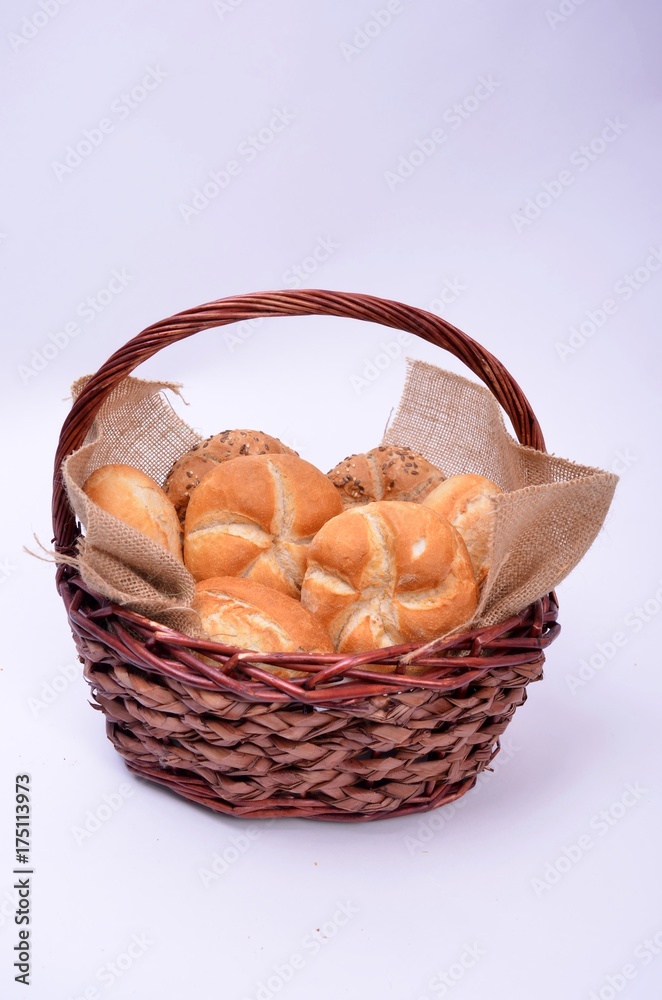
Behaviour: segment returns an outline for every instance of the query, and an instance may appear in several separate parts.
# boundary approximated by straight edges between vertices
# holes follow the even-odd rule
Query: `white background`
[[[468,0],[377,3],[244,0],[95,3],[13,0],[0,13],[5,93],[0,251],[6,464],[0,594],[3,608],[0,851],[0,978],[3,997],[164,997],[409,1000],[449,995],[461,1000],[653,999],[662,985],[659,831],[660,827],[660,406],[660,11],[652,0]],[[51,465],[70,385],[149,323],[212,298],[299,284],[367,292],[434,309],[471,334],[505,363],[531,399],[552,452],[622,474],[606,526],[579,568],[558,588],[563,634],[550,649],[545,673],[506,732],[497,765],[460,804],[428,815],[355,826],[290,820],[250,825],[199,808],[130,775],[104,735],[103,718],[91,709],[51,567],[22,553],[35,534],[48,546]],[[394,333],[356,322],[314,319],[267,321],[232,343],[217,329],[163,352],[137,373],[184,382],[187,420],[207,435],[227,427],[259,427],[281,437],[322,468],[378,442],[404,380],[403,355],[381,370],[376,360]],[[33,790],[32,984],[29,991],[13,982],[13,780],[20,771],[31,774]],[[240,172],[199,211],[189,212],[196,192],[233,158]],[[250,160],[240,150],[279,110],[292,120]],[[450,357],[420,341],[408,353],[451,368]],[[97,147],[84,144],[102,119],[110,122]],[[104,294],[114,270],[125,275],[118,295]],[[236,859],[206,884],[216,856]],[[321,263],[311,255],[324,242],[333,249]]]

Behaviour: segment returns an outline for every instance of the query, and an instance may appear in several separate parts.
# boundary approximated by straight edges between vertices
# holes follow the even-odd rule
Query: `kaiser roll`
[[[184,519],[191,493],[205,475],[220,463],[236,457],[266,454],[297,454],[279,440],[263,432],[247,429],[226,430],[210,437],[196,445],[174,462],[164,484],[164,490],[173,503],[181,521]]]
[[[489,497],[502,493],[500,487],[487,478],[476,474],[462,474],[450,477],[434,489],[423,502],[424,506],[446,517],[453,524],[463,537],[471,558],[478,585],[481,587],[490,569],[490,546],[493,521],[493,513]]]
[[[120,464],[109,464],[99,468],[90,475],[84,484],[83,490],[92,501],[112,515],[162,545],[181,561],[182,557],[181,527],[173,505],[163,491],[153,479],[138,469],[131,466]]]
[[[461,536],[447,520],[424,506],[409,501],[373,502],[351,509],[332,519],[318,532],[309,549],[308,566],[302,586],[301,601],[329,631],[338,652],[354,653],[402,643],[424,642],[445,634],[470,620],[476,608],[478,594],[470,559]]]
[[[405,447],[389,445],[378,447],[367,452],[347,457],[327,474],[339,492],[345,508],[377,501],[393,500],[420,501],[444,479],[444,475],[421,455]]]
[[[327,632],[311,613],[293,598],[248,579],[232,577],[218,577],[197,582],[191,607],[200,615],[201,625],[212,640],[227,645],[265,652],[298,652],[327,653],[333,651],[333,645]],[[264,669],[270,670],[281,676],[299,676],[304,672],[264,665]]]
[[[291,454],[238,457],[220,464],[203,479],[192,495],[185,519],[184,561],[196,581],[216,576],[239,576],[246,577],[294,597],[298,597],[306,565],[307,548],[313,537],[325,522],[342,511],[342,503],[336,490],[324,474],[309,463]]]

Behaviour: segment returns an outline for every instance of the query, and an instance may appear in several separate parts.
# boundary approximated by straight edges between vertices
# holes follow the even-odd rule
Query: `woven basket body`
[[[516,707],[525,701],[527,684],[541,677],[545,649],[558,633],[556,600],[552,593],[502,624],[463,633],[429,646],[404,645],[357,655],[255,654],[191,638],[108,602],[88,589],[71,565],[58,566],[57,582],[96,705],[106,717],[107,734],[132,771],[222,813],[254,818],[289,816],[345,821],[370,820],[432,809],[464,794],[499,750],[499,741]],[[204,329],[258,317],[326,314],[366,320],[415,334],[457,355],[490,389],[508,414],[521,443],[544,450],[542,434],[525,396],[503,366],[470,338],[435,315],[394,302],[356,294],[308,290],[260,293],[219,300],[154,324],[116,352],[85,386],[64,423],[55,460],[53,515],[55,549],[64,556],[74,556],[79,529],[66,497],[60,471],[63,460],[83,442],[103,401],[122,379],[161,348]],[[273,663],[305,672],[303,679],[284,680],[264,668]],[[392,668],[390,674],[365,669],[366,663]],[[405,660],[416,665],[417,676],[405,675]]]

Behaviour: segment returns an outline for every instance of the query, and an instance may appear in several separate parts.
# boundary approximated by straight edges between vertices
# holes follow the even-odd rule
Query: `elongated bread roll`
[[[470,555],[479,588],[483,583],[490,569],[490,554],[489,550],[493,525],[493,514],[489,497],[501,493],[500,487],[487,478],[476,474],[461,474],[450,477],[434,489],[423,501],[424,506],[446,517],[462,535]]]
[[[323,653],[333,652],[333,645],[327,632],[311,613],[293,598],[251,580],[232,577],[218,577],[198,582],[192,604],[193,609],[199,613],[203,627],[212,640],[227,645],[264,652],[300,652]],[[305,672],[270,666],[264,667],[282,676],[299,676]]]
[[[141,471],[131,466],[120,464],[110,464],[99,468],[90,475],[82,488],[90,499],[112,515],[162,545],[182,561],[181,527],[173,505],[163,491],[153,479]]]
[[[246,429],[224,431],[208,438],[196,445],[174,463],[164,483],[164,490],[173,503],[180,519],[183,523],[192,490],[198,485],[202,478],[218,464],[236,457],[266,454],[297,454],[279,440],[261,431]]]
[[[308,564],[302,587],[301,601],[329,631],[337,651],[353,653],[409,642],[425,642],[449,632],[470,620],[477,606],[478,593],[470,559],[461,536],[446,519],[420,504],[400,501],[382,501],[353,508],[332,519],[318,532],[309,549]]]
[[[342,511],[342,503],[336,490],[326,476],[312,465],[296,456],[283,454],[236,458],[223,463],[205,477],[193,493],[185,519],[184,557],[186,566],[197,581],[216,576],[243,576],[297,598],[305,570],[307,549],[313,537],[326,521]]]
[[[421,455],[405,447],[389,445],[378,447],[368,452],[349,456],[327,474],[339,491],[344,507],[348,508],[370,502],[391,500],[420,501],[444,479],[444,475]]]

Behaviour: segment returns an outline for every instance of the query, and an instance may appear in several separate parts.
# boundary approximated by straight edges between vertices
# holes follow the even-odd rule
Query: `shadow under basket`
[[[132,771],[218,812],[249,818],[296,817],[335,821],[366,821],[430,810],[458,798],[472,787],[499,750],[499,740],[531,682],[541,678],[545,650],[558,633],[556,598],[551,593],[501,624],[456,634],[432,645],[408,644],[355,655],[256,654],[197,640],[113,604],[89,590],[72,565],[60,563],[56,579],[96,706],[105,714],[107,735]],[[502,365],[471,338],[433,314],[395,302],[359,294],[317,290],[256,293],[224,299],[192,309],[151,326],[118,350],[86,384],[64,423],[55,460],[53,503],[54,542],[57,553],[74,557],[79,530],[60,477],[63,459],[81,446],[102,403],[121,380],[160,349],[205,329],[261,317],[323,314],[365,320],[414,334],[456,355],[488,386],[509,416],[521,443],[544,451],[542,432],[522,391]],[[270,673],[264,665],[288,666],[306,675],[289,681]],[[416,664],[416,676],[405,674],[406,664]],[[365,664],[378,664],[381,672],[365,669]]]

